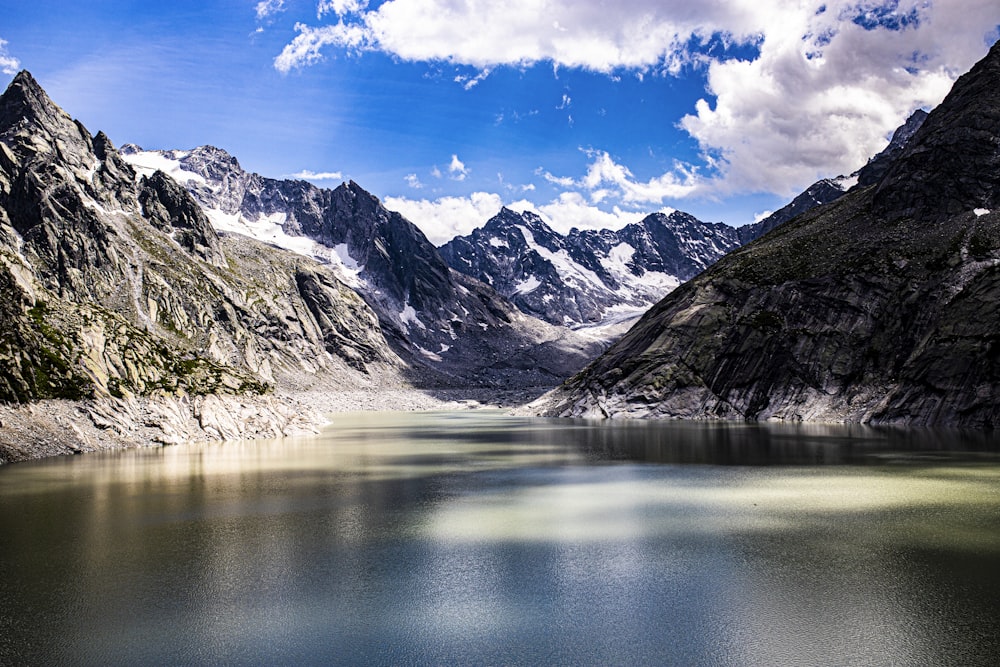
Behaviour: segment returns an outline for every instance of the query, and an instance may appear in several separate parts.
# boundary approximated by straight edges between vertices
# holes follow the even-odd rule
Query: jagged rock
[[[531,212],[519,213],[503,208],[499,214],[467,236],[459,236],[441,247],[441,254],[451,267],[489,284],[511,300],[520,310],[555,324],[573,326],[603,324],[625,314],[638,315],[679,284],[695,275],[739,244],[736,230],[722,223],[704,223],[683,212],[653,214],[618,231],[572,230],[566,237],[557,233]]]
[[[877,185],[859,189],[782,225],[757,242],[734,252],[660,302],[602,357],[550,395],[540,407],[548,414],[620,417],[818,420],[994,427],[1000,423],[1000,213],[986,210],[997,205],[998,151],[1000,144],[1000,43],[970,73],[960,78],[943,104],[930,115]]]
[[[403,365],[388,347],[373,312],[326,268],[305,258],[247,240],[220,239],[200,207],[185,190],[162,172],[140,177],[101,132],[96,137],[58,108],[27,72],[21,72],[0,99],[0,286],[8,297],[0,305],[0,401],[19,402],[53,398],[96,398],[173,397],[265,393],[282,380],[301,384],[326,372],[366,374],[372,365],[391,370]],[[322,298],[306,301],[296,277],[308,275],[323,288]],[[95,422],[110,430],[123,404],[108,411],[97,408]],[[125,411],[124,423],[136,422]],[[154,421],[168,416],[151,413]]]
[[[849,189],[873,184],[902,153],[928,114],[919,109],[894,133],[888,146],[864,167],[849,176],[817,181],[786,205],[760,221],[736,228],[720,223],[705,223],[684,212],[655,213],[618,231],[571,230],[570,235],[559,235],[532,212],[521,214],[505,209],[469,235],[456,237],[441,247],[441,254],[452,268],[488,283],[512,301],[522,311],[552,323],[576,327],[603,323],[631,315],[637,317],[679,284],[690,279],[736,247],[750,243],[801,214],[841,198]]]
[[[199,202],[217,229],[253,236],[306,253],[327,263],[334,272],[361,295],[377,316],[381,328],[395,352],[409,363],[411,381],[423,385],[505,385],[511,383],[527,386],[552,383],[561,379],[545,369],[562,368],[577,370],[604,347],[600,341],[573,335],[530,320],[489,287],[451,270],[438,251],[417,227],[398,213],[387,210],[377,198],[352,181],[331,189],[321,189],[304,181],[271,179],[243,171],[236,159],[220,149],[208,145],[192,150],[149,153],[134,145],[122,147],[127,159],[141,172],[153,173],[150,165],[172,163],[172,172]],[[299,277],[300,292],[310,306],[324,300],[325,286],[303,273]],[[333,320],[321,318],[321,338],[339,347],[343,338]],[[362,346],[343,346],[341,356],[350,364],[363,361],[371,353]],[[543,364],[526,367],[509,360],[540,357],[543,349],[558,357]],[[551,347],[554,340],[564,340],[567,344]]]

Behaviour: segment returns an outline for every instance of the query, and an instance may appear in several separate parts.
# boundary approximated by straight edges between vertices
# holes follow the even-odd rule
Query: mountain
[[[810,186],[788,204],[758,222],[743,226],[738,229],[741,244],[745,244],[763,236],[780,225],[816,207],[833,202],[841,197],[854,187],[867,187],[877,182],[896,158],[900,155],[928,115],[925,111],[918,109],[908,118],[904,124],[895,130],[887,147],[871,159],[865,166],[848,176],[820,180]]]
[[[468,236],[459,236],[441,247],[441,254],[451,267],[489,284],[523,311],[554,324],[575,327],[602,324],[637,316],[671,290],[693,276],[739,245],[736,229],[724,224],[702,222],[684,212],[656,213],[616,231],[573,230],[566,236],[557,233],[531,212],[517,213],[506,208]]]
[[[990,428],[1000,425],[1000,206],[1000,47],[998,43],[970,72],[959,78],[945,101],[932,112],[874,184],[857,187],[832,203],[811,210],[730,254],[654,306],[635,327],[589,367],[548,396],[540,407],[546,414],[618,417],[768,419],[924,424]]]
[[[268,397],[277,389],[312,386],[323,381],[362,384],[385,372],[404,371],[405,365],[391,350],[371,309],[329,269],[311,260],[243,238],[220,238],[196,202],[177,183],[160,171],[139,177],[102,132],[95,136],[53,103],[29,73],[19,72],[0,99],[0,282],[6,296],[0,306],[0,403],[22,403],[54,398],[97,401],[80,409],[125,440],[149,426],[159,429],[158,439],[180,440],[200,429],[203,435],[283,434],[296,418]],[[15,444],[0,442],[0,461],[10,453]],[[225,405],[242,416],[235,422]]]
[[[864,167],[850,175],[817,181],[780,210],[755,223],[735,228],[721,223],[705,223],[682,211],[653,214],[618,231],[573,229],[567,236],[555,232],[537,215],[530,212],[519,213],[505,209],[468,235],[456,237],[440,248],[441,254],[451,268],[489,284],[523,312],[555,324],[577,329],[632,321],[684,281],[689,280],[736,247],[751,242],[801,214],[840,198],[857,185],[872,185],[903,150],[928,114],[918,109],[894,134],[888,146]]]
[[[249,236],[322,261],[365,299],[376,315],[393,351],[407,362],[412,380],[424,386],[517,386],[551,385],[580,368],[602,350],[601,343],[525,316],[490,286],[450,269],[437,250],[417,227],[396,212],[387,210],[378,199],[352,181],[333,189],[321,189],[305,181],[272,179],[243,170],[236,158],[218,148],[205,146],[189,151],[146,151],[129,144],[121,152],[140,175],[162,170],[184,185],[220,233]]]

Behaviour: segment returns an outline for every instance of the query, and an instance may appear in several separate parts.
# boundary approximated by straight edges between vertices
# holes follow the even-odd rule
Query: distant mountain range
[[[811,209],[725,257],[658,303],[604,355],[545,399],[545,414],[608,417],[765,419],[924,424],[987,428],[1000,425],[1000,42],[970,72],[959,78],[943,103],[931,112],[908,141],[895,142],[881,163],[859,174],[857,185],[831,203]]]
[[[421,382],[436,384],[549,384],[581,366],[602,349],[602,343],[525,316],[492,288],[448,267],[438,251],[417,227],[398,213],[387,210],[378,199],[352,181],[333,189],[319,188],[305,181],[272,179],[242,170],[236,158],[218,148],[205,146],[189,151],[144,151],[135,145],[122,146],[123,157],[141,174],[166,173],[186,188],[220,233],[244,235],[321,261],[344,283],[357,291],[374,311],[393,350],[416,370]]]
[[[872,184],[904,147],[927,116],[918,110],[895,132],[887,148],[851,176],[820,180],[775,213],[756,223],[737,227],[719,223],[705,223],[682,211],[652,214],[619,230],[573,230],[566,236],[553,231],[538,215],[530,212],[519,213],[506,209],[467,236],[458,236],[441,247],[441,254],[451,267],[486,283],[511,300],[521,311],[555,324],[578,328],[633,320],[675,288],[696,275],[739,246],[751,242],[802,213],[837,200],[853,187]]]

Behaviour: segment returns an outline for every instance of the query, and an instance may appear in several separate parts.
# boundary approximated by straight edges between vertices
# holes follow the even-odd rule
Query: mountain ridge
[[[537,404],[544,414],[570,416],[871,422],[987,428],[1000,425],[1000,238],[1000,213],[985,207],[998,204],[997,161],[1000,157],[1000,117],[996,91],[1000,89],[1000,42],[968,73],[960,77],[943,103],[930,114],[877,184],[856,188],[830,204],[809,211],[728,256],[654,306],[635,327],[592,364]],[[929,177],[947,172],[947,179]]]

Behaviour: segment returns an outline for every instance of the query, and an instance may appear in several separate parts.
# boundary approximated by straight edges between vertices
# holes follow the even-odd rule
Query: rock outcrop
[[[16,404],[49,399],[156,402],[204,411],[219,397],[264,397],[254,405],[265,405],[272,390],[337,380],[364,384],[373,373],[400,371],[405,364],[392,352],[371,309],[325,265],[248,239],[219,237],[197,203],[173,180],[159,171],[140,178],[103,133],[94,136],[55,105],[27,71],[18,74],[0,99],[0,286],[5,296],[0,305],[0,403]],[[205,426],[213,420],[201,420],[204,433],[229,436],[237,431]],[[279,419],[260,417],[274,426],[256,430],[280,435]]]
[[[249,236],[287,247],[320,260],[358,292],[376,314],[393,351],[408,363],[410,380],[422,386],[550,386],[579,369],[603,349],[603,344],[526,316],[493,287],[451,269],[423,233],[399,213],[386,209],[378,199],[352,180],[333,189],[319,188],[305,181],[272,179],[243,170],[235,158],[219,148],[205,146],[189,151],[146,151],[132,145],[123,148],[126,158],[143,174],[165,165],[199,203],[217,230]]]
[[[506,208],[468,236],[459,236],[441,247],[441,254],[451,267],[487,283],[512,301],[522,311],[557,325],[575,327],[604,324],[626,315],[638,316],[680,283],[694,276],[739,245],[737,229],[721,223],[706,223],[680,211],[653,214],[620,230],[573,230],[565,236],[553,231],[541,218],[532,212],[517,213]]]
[[[734,252],[657,304],[634,328],[599,359],[546,398],[542,408],[547,414],[616,417],[819,420],[994,427],[1000,424],[1000,145],[1000,45],[994,45],[987,57],[956,82],[950,95],[927,119],[876,184],[858,188],[777,228],[765,237]]]

